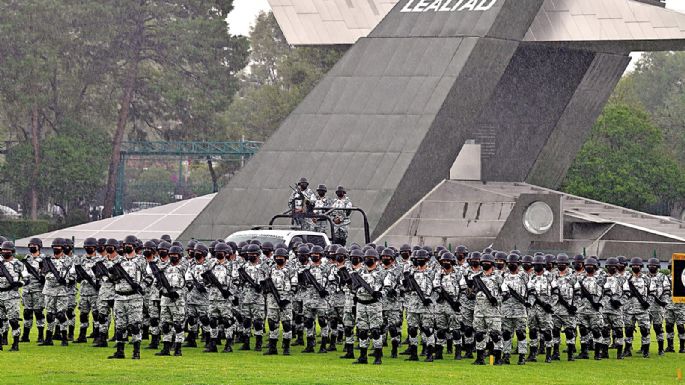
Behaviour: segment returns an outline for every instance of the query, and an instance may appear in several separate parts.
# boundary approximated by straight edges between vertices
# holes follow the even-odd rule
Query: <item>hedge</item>
[[[46,220],[40,220],[10,219],[0,220],[0,235],[12,240],[14,240],[48,232],[50,231],[50,222]]]

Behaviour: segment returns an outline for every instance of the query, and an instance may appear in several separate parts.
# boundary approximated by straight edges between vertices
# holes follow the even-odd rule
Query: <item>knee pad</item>
[[[34,313],[37,320],[43,320],[45,318],[45,314],[44,316],[42,309],[38,310],[35,310]]]
[[[80,323],[85,323],[89,322],[89,317],[88,313],[82,313],[79,315],[79,319]]]
[[[601,337],[601,331],[598,329],[593,329],[592,332],[593,339],[597,340],[598,339]]]
[[[543,331],[542,335],[543,333],[544,340],[548,342],[552,340],[552,335],[551,331]]]
[[[254,321],[254,329],[257,330],[263,330],[264,324],[262,319],[257,319],[255,320]]]
[[[673,333],[674,331],[675,326],[674,324],[666,323],[665,329],[667,333]]]
[[[511,332],[507,331],[504,331],[502,335],[504,340],[507,341],[512,339],[512,335]]]
[[[409,327],[408,329],[408,333],[412,338],[416,338],[418,335],[418,328],[416,327]]]
[[[227,328],[233,325],[233,319],[229,317],[222,317],[221,319],[221,323],[223,324],[225,328]]]
[[[47,322],[50,323],[54,322],[55,318],[55,315],[52,313],[47,313]]]
[[[287,321],[282,323],[283,332],[286,333],[291,331],[292,329],[292,327],[291,322]]]
[[[572,328],[568,327],[565,330],[565,335],[567,340],[571,340],[575,338],[575,332]]]
[[[200,317],[200,321],[202,325],[208,325],[210,321],[209,317],[206,315],[204,315]]]
[[[24,309],[23,312],[23,316],[24,320],[31,320],[33,317],[33,311],[28,309]]]
[[[433,330],[429,327],[421,327],[422,334],[423,332],[427,338],[428,337],[432,336],[433,332]]]
[[[324,317],[319,317],[319,318],[318,322],[320,327],[323,328],[327,326],[328,324],[328,322],[326,318]]]
[[[267,320],[268,326],[270,331],[276,331],[278,327],[277,321],[270,319]]]
[[[115,337],[118,341],[122,341],[124,339],[125,331],[124,329],[116,329],[115,332]]]
[[[193,316],[189,317],[188,316],[187,321],[188,325],[195,325],[196,321],[195,317],[191,317]]]
[[[366,330],[358,330],[357,334],[359,339],[362,340],[364,340],[368,338],[368,331]]]
[[[561,334],[561,330],[556,328],[555,327],[552,331],[552,334],[554,338],[560,338]]]
[[[379,339],[381,336],[381,331],[379,329],[375,328],[371,330],[371,337],[374,339]]]
[[[174,331],[178,334],[182,333],[183,331],[183,324],[181,323],[174,323]]]
[[[633,337],[634,333],[634,327],[630,326],[632,327],[626,327],[625,329],[625,333],[627,337]]]
[[[606,327],[602,328],[601,333],[603,338],[609,338],[610,336],[611,330],[608,326],[604,326]]]
[[[391,337],[394,337],[398,335],[399,334],[396,326],[392,325],[390,325],[388,329]]]
[[[613,329],[614,337],[617,338],[622,338],[624,333],[622,329],[618,327],[617,327]]]
[[[296,316],[295,314],[294,320],[296,324],[302,324],[304,319],[303,315],[299,314],[297,314]]]
[[[487,333],[481,332],[476,332],[475,335],[475,339],[477,342],[481,342],[485,340],[486,334]]]
[[[18,319],[11,319],[10,318],[9,323],[12,329],[16,330],[20,328],[20,323]]]
[[[446,337],[446,330],[442,329],[440,330],[438,330],[436,334],[438,339],[445,339]]]
[[[211,317],[209,321],[209,324],[211,328],[217,328],[219,324],[219,319],[215,317]]]
[[[158,327],[159,325],[159,319],[157,318],[151,318],[150,321],[150,326],[153,327]]]
[[[252,325],[252,320],[249,318],[244,318],[242,323],[244,328],[249,329]]]
[[[649,327],[640,326],[640,331],[641,335],[646,336],[650,334],[650,332]]]
[[[685,325],[684,325],[680,324],[682,325],[677,325],[677,328],[679,335],[684,334],[685,334]]]
[[[166,322],[162,324],[161,329],[164,334],[166,334],[170,333],[172,328],[170,323]]]
[[[491,331],[490,333],[490,337],[493,343],[496,343],[500,341],[501,337],[500,332],[496,331]],[[550,335],[550,341],[551,339],[551,333]]]
[[[310,329],[314,327],[314,319],[310,318],[308,318],[304,320],[304,326],[305,328]]]
[[[457,329],[452,332],[452,339],[455,340],[460,340],[461,338],[461,334],[460,330]]]
[[[332,330],[337,329],[338,325],[338,321],[334,316],[332,319],[331,317],[330,324]]]
[[[65,314],[68,319],[72,319],[75,318],[74,309],[72,308],[70,308],[65,311]]]
[[[131,324],[133,325],[128,325],[127,329],[130,335],[137,335],[140,331],[140,326],[137,324]]]
[[[472,327],[468,326],[465,326],[463,330],[464,330],[464,334],[467,338],[472,336],[474,331]]]
[[[585,326],[581,325],[579,327],[579,331],[581,336],[586,336],[588,334],[588,330]]]
[[[63,322],[62,323],[67,321],[67,317],[65,313],[64,312],[60,312],[55,315],[55,316],[59,322]]]
[[[344,327],[344,332],[345,336],[351,337],[353,334],[353,327],[349,327],[348,326]]]
[[[537,339],[538,337],[538,330],[536,329],[530,329],[529,334],[531,339]]]
[[[518,341],[525,341],[526,337],[526,333],[525,330],[516,330],[516,332],[515,333]]]
[[[663,332],[663,326],[660,324],[655,324],[653,328],[654,328],[655,334],[662,334]]]

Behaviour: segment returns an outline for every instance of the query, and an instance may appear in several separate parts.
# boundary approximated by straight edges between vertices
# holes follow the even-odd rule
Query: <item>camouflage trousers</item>
[[[435,346],[435,337],[433,328],[434,322],[434,315],[430,312],[420,312],[422,313],[412,312],[412,309],[408,309],[407,316],[407,323],[409,338],[409,344],[413,346],[418,345],[418,332],[420,331],[422,335],[422,339],[425,344],[429,346]]]
[[[189,330],[195,333],[197,333],[199,329],[199,325],[201,324],[204,330],[209,328],[209,319],[208,312],[209,308],[208,304],[186,304],[186,316],[188,324]]]
[[[384,335],[389,332],[392,341],[400,341],[400,337],[402,325],[402,308],[397,308],[399,309],[383,310],[383,329]]]
[[[75,326],[75,310],[77,306],[77,294],[75,288],[72,288],[68,294],[67,313],[67,319],[68,317],[67,324],[69,326]]]
[[[89,295],[87,296],[81,296],[79,302],[79,306],[80,318],[79,316],[80,324],[80,328],[88,328],[89,324],[89,315],[92,311],[95,317],[97,310],[97,295]],[[94,322],[96,321],[94,318]]]
[[[233,315],[231,300],[211,300],[209,304],[208,317],[209,315],[209,331],[211,339],[217,339],[222,328],[226,333],[228,338],[232,338],[232,332],[229,336],[229,332],[235,321]]]
[[[279,323],[283,329],[283,339],[292,339],[292,330],[293,326],[292,324],[293,318],[292,303],[289,303],[281,309],[279,306],[271,306],[267,307],[267,320],[269,327],[269,339],[278,339],[279,335]]]
[[[12,336],[17,337],[20,333],[20,315],[19,311],[20,307],[20,298],[13,298],[11,299],[0,300],[0,329],[3,333],[7,331],[8,325],[12,327]]]
[[[42,328],[45,326],[45,317],[44,313],[45,299],[44,295],[40,292],[32,292],[24,291],[22,294],[22,301],[24,309],[23,313],[24,317],[24,328],[30,329],[33,324],[33,318],[35,314],[37,327]]]
[[[158,299],[150,299],[148,304],[148,308],[150,332],[153,335],[160,335],[160,317],[161,313],[160,300]]]
[[[599,341],[601,337],[601,331],[604,327],[604,321],[602,315],[599,313],[583,313],[577,315],[577,320],[578,326],[580,333],[580,339],[582,344],[587,344],[593,340]]]
[[[67,329],[68,321],[66,314],[68,307],[68,297],[64,296],[57,296],[45,295],[45,305],[47,316],[48,327],[52,330],[59,324],[63,331]]]
[[[132,295],[131,298],[125,299],[117,299],[114,303],[115,327],[117,342],[125,342],[124,336],[127,332],[131,338],[131,342],[137,342],[141,340],[141,330],[143,310],[143,298],[140,296]]]
[[[473,326],[474,316],[474,308],[470,308],[466,306],[461,306],[461,326],[464,344],[469,345],[474,343],[474,330]]]
[[[527,324],[528,318],[524,315],[519,317],[502,317],[502,325],[503,353],[507,354],[511,354],[513,347],[513,337],[516,336],[517,340],[517,354],[526,354],[528,349],[527,339],[526,335],[527,331]]]
[[[575,315],[564,315],[554,314],[552,318],[553,324],[553,340],[554,344],[560,344],[561,340],[560,333],[563,332],[566,337],[566,345],[575,345],[576,335],[577,321]]]
[[[673,304],[666,307],[664,317],[666,324],[666,328],[667,338],[671,340],[675,338],[675,330],[674,326],[677,326],[679,333],[679,337],[681,340],[685,339],[685,304]]]
[[[652,304],[649,310],[650,321],[655,332],[658,341],[664,341],[663,325],[665,320],[664,312],[664,308],[661,307],[655,304]]]
[[[436,311],[434,315],[434,322],[436,333],[436,345],[445,346],[447,339],[453,339],[455,340],[460,339],[460,335],[454,336],[455,332],[459,333],[460,323],[460,314],[455,312],[452,309],[446,308],[440,311]],[[460,344],[460,340],[459,342],[456,344]]]
[[[553,342],[552,339],[552,331],[553,325],[552,318],[552,314],[546,312],[538,306],[532,306],[528,312],[528,324],[530,341],[530,345],[534,347],[538,346],[539,338],[539,334],[542,333],[544,339],[545,347],[552,347]]]
[[[328,318],[330,325],[330,334],[332,338],[337,338],[339,334],[340,330],[343,326],[344,304],[341,302],[339,306],[335,303],[329,303],[328,312]]]
[[[160,317],[162,340],[164,342],[171,342],[182,343],[184,339],[183,329],[183,325],[186,319],[185,304],[184,299],[180,298],[175,301],[165,301],[160,307]]]
[[[302,299],[295,299],[292,303],[292,307],[294,323],[294,327],[296,331],[303,330],[304,326],[304,305]]]
[[[304,327],[306,330],[307,337],[312,337],[316,334],[315,320],[318,320],[320,331],[322,337],[329,337],[328,317],[327,319],[328,309],[326,302],[318,301],[304,302],[304,309],[303,313],[304,317]]]
[[[377,301],[372,303],[366,304],[359,302],[357,303],[356,314],[356,321],[357,335],[359,339],[359,344],[360,348],[369,348],[369,336],[371,336],[374,349],[380,349],[383,345],[381,330],[383,323],[382,310],[382,306],[380,302]]]
[[[110,298],[110,300],[102,298],[98,296],[97,303],[98,319],[99,329],[101,334],[106,335],[108,332],[111,319],[112,313],[114,306],[114,300]]]
[[[501,338],[502,324],[502,320],[500,316],[492,316],[479,314],[474,316],[473,327],[476,333],[475,337],[476,347],[477,350],[485,350],[486,347],[489,340],[492,341],[494,350],[499,350],[500,352],[503,348],[503,343]]]
[[[249,304],[243,303],[240,308],[240,311],[243,317],[244,317],[243,322],[244,333],[249,335],[252,325],[254,328],[254,332],[255,336],[259,336],[263,335],[264,331],[265,307],[265,303],[253,303]]]
[[[623,314],[603,313],[604,322],[604,326],[602,330],[602,334],[603,344],[610,345],[611,343],[611,331],[614,335],[614,341],[616,344],[623,345],[624,343],[624,323]]]
[[[354,344],[354,339],[353,330],[355,325],[356,309],[356,305],[351,297],[350,298],[346,297],[343,310],[343,315],[342,320],[345,331],[345,344]]]
[[[633,341],[634,331],[636,330],[635,325],[637,324],[641,334],[641,343],[644,345],[651,343],[651,338],[650,334],[651,330],[651,324],[649,314],[648,312],[641,312],[643,313],[632,314],[628,314],[624,321],[626,330],[626,334],[625,343],[631,345]]]

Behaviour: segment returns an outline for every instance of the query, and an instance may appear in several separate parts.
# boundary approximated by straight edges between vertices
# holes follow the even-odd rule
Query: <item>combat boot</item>
[[[399,341],[395,340],[392,340],[391,343],[391,358],[398,358],[398,351]]]
[[[342,344],[344,343],[345,339],[344,332],[342,331],[340,331],[338,332],[337,343]]]
[[[379,365],[382,364],[383,349],[381,348],[377,348],[375,349],[374,350],[374,360],[373,364],[375,365]]]
[[[419,361],[418,354],[418,349],[417,345],[410,345],[408,349],[409,353],[409,357],[404,360],[406,361]]]
[[[665,354],[664,349],[664,341],[662,340],[658,341],[657,340],[658,348],[658,354],[659,356],[663,356]]]
[[[61,326],[57,325],[54,330],[53,333],[53,339],[54,341],[58,341],[61,340]],[[5,342],[4,344],[6,344]]]
[[[304,331],[302,330],[300,330],[296,332],[297,337],[295,341],[292,344],[292,346],[299,346],[304,345]]]
[[[502,351],[500,350],[494,350],[493,353],[494,358],[493,365],[496,366],[500,366],[503,364],[502,359]]]
[[[67,335],[68,341],[73,341],[74,339],[75,326],[74,325],[70,325],[69,327],[68,325],[68,337]]]
[[[328,337],[323,337],[322,335],[321,340],[321,344],[318,353],[327,353],[326,344],[327,346]]]
[[[148,349],[154,350],[158,349],[160,338],[160,336],[155,334],[152,334],[150,344],[145,348]]]
[[[227,338],[225,344],[224,349],[221,351],[224,353],[229,353],[233,352],[232,346],[233,340],[232,338]]]
[[[61,347],[62,346],[68,346],[69,344],[68,340],[67,331],[62,331],[61,335],[62,335]]]
[[[242,336],[243,342],[243,343],[239,349],[241,351],[247,351],[251,350],[250,347],[250,339],[249,334],[245,334]]]
[[[531,346],[530,348],[529,355],[527,359],[528,362],[537,362],[538,347],[536,346]]]
[[[29,336],[30,330],[29,328],[25,327],[24,326],[23,333],[21,338],[21,342],[30,342]]]
[[[123,359],[125,358],[124,351],[124,343],[122,342],[117,342],[116,345],[116,350],[114,354],[108,357],[108,359]]]
[[[216,340],[214,339],[210,339],[209,343],[208,343],[206,348],[202,351],[205,353],[217,353],[218,351],[216,344]]]
[[[581,343],[581,350],[579,354],[574,358],[578,359],[589,359],[588,348],[588,344],[586,343]]]
[[[471,364],[476,365],[485,365],[484,356],[485,353],[484,350],[477,350],[476,354],[476,358],[474,362]]]
[[[87,331],[87,328],[80,328],[79,330],[79,334],[78,339],[73,343],[87,343],[86,335]]]
[[[174,348],[175,346],[174,355],[175,356],[182,356],[182,343],[178,342],[176,342]]]
[[[525,365],[526,361],[525,354],[519,354],[518,359],[517,365]]]
[[[255,347],[254,351],[255,351],[259,352],[262,351],[263,336],[261,335],[255,335]]]
[[[425,351],[426,349],[426,357],[424,361],[425,362],[432,362],[434,361],[434,357],[433,353],[434,347],[429,345],[427,345]]]
[[[552,360],[559,361],[560,361],[560,345],[559,343],[555,343],[553,347]]]
[[[367,348],[360,348],[360,354],[359,358],[355,361],[354,360],[353,364],[366,364],[368,363],[367,352]]]
[[[455,345],[454,348],[454,359],[457,360],[462,360],[462,350],[460,345]]]
[[[442,360],[443,358],[443,346],[441,345],[436,345],[435,348],[434,359],[437,360]]]
[[[447,339],[446,344],[446,354],[452,354],[453,352],[453,340],[451,339]]]
[[[100,334],[94,342],[93,347],[108,347],[108,341],[106,332],[105,334],[100,333]]]
[[[623,359],[623,347],[622,345],[618,345],[616,349],[617,349],[617,354],[616,359],[620,359],[619,360]]]
[[[44,342],[44,328],[42,327],[38,327],[38,341],[37,339],[38,344],[40,344]]]
[[[650,344],[643,344],[641,349],[643,356],[643,358],[649,358],[650,356],[649,348],[650,350]]]
[[[539,356],[539,354],[543,354],[545,351],[544,339],[540,338],[539,343],[538,349],[536,349],[536,352]]]
[[[674,345],[674,339],[672,338],[668,338],[667,341],[667,346],[665,350],[666,353],[673,353],[675,352]]]
[[[133,350],[132,359],[135,360],[140,360],[140,353],[141,341],[137,341],[133,343]]]
[[[575,350],[576,348],[574,344],[572,345],[568,345],[567,348],[567,354],[568,356],[567,361],[572,362],[570,361],[575,361],[575,356],[574,358]]]
[[[623,357],[632,357],[632,343],[630,344],[626,343],[624,347]]]
[[[410,355],[411,350],[410,346],[412,345],[407,344],[407,348],[402,352],[398,354],[402,355]]]
[[[474,350],[474,344],[472,343],[468,344],[467,343],[465,351],[464,358],[469,359],[474,358],[474,354],[473,356]]]
[[[150,334],[149,333],[150,329],[149,326],[143,326],[142,331],[142,340],[147,340],[150,338]]]
[[[552,347],[548,347],[546,348],[545,361],[547,363],[551,363],[552,361]]]
[[[163,344],[162,350],[159,352],[155,353],[155,356],[171,356],[170,351],[172,343],[169,341],[164,341]]]
[[[425,356],[426,354],[426,347],[427,347],[426,343],[422,341],[421,344],[421,349],[420,356]]]
[[[345,349],[346,354],[340,357],[342,359],[353,359],[355,358],[354,353],[354,349],[353,344],[349,344],[347,342],[344,346],[344,351]]]
[[[505,353],[502,358],[502,364],[509,365],[510,365],[510,355],[509,353]]]
[[[316,344],[315,334],[311,336],[307,336],[306,343],[306,348],[301,352],[304,353],[314,353],[314,348]]]
[[[184,347],[190,347],[194,348],[197,347],[196,336],[195,332],[191,331],[189,331],[187,335],[186,342],[183,346]]]
[[[283,339],[282,344],[282,351],[283,349],[282,355],[287,356],[291,355],[290,354],[290,344],[291,340],[289,339]]]
[[[268,340],[267,351],[262,354],[265,355],[277,355],[277,350],[276,346],[277,342],[277,339],[271,339],[271,338]]]
[[[52,337],[52,331],[48,329],[46,333],[45,340],[37,345],[41,346],[52,346],[54,345]]]
[[[336,338],[335,336],[331,338],[329,338],[329,342],[327,350],[329,352],[335,352],[337,351],[336,344]]]
[[[679,353],[685,353],[685,339],[681,338],[679,339],[680,343]]]
[[[19,351],[19,337],[17,336],[18,337],[14,337],[13,340],[12,347],[11,345],[10,351]]]

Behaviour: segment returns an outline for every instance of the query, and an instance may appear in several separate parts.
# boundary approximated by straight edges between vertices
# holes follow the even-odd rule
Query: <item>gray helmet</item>
[[[172,246],[169,242],[165,241],[161,241],[157,246],[157,250],[165,250],[169,251]]]
[[[508,263],[519,263],[520,256],[516,254],[512,253],[508,255],[506,261]]]
[[[29,239],[28,245],[32,245],[32,244],[39,247],[40,248],[44,247],[43,246],[42,240],[39,238],[34,238],[36,237]]]
[[[298,182],[298,186],[300,184],[305,184],[309,185],[308,179],[304,177],[301,177]]]
[[[619,263],[618,258],[612,257],[611,257],[606,260],[605,266],[617,266]]]
[[[124,239],[123,243],[126,244],[136,245],[138,240],[134,235],[127,235]]]
[[[493,255],[489,253],[484,253],[486,254],[482,254],[480,258],[481,263],[484,262],[490,262],[494,263],[495,259]]]
[[[417,250],[414,257],[416,259],[428,259],[429,257],[429,256],[428,252],[424,249],[419,249],[421,250]]]
[[[174,254],[181,256],[183,255],[183,251],[182,247],[178,246],[171,246],[169,250],[169,255]]]
[[[411,252],[412,250],[411,246],[408,244],[404,244],[400,247],[399,251],[402,252]]]
[[[481,252],[475,251],[471,253],[470,252],[469,259],[472,261],[480,261],[482,256]]]
[[[162,240],[170,243],[172,242],[172,238],[167,234],[165,234],[160,237],[161,239]]]
[[[456,258],[453,254],[449,252],[444,252],[440,257],[440,261],[448,261],[453,264],[456,263]]]
[[[89,237],[85,239],[83,243],[83,247],[96,247],[98,246],[98,242],[96,238],[90,237]]]
[[[630,260],[630,266],[636,266],[636,265],[641,267],[643,266],[643,262],[642,258],[638,257],[635,257]]]
[[[62,238],[55,238],[52,243],[52,247],[64,247],[67,245],[66,241]]]
[[[498,251],[497,253],[496,251],[494,258],[495,260],[499,260],[506,261],[506,260],[508,256],[505,252]]]
[[[325,193],[326,191],[327,193],[327,188],[325,184],[322,184],[318,185],[318,186],[316,190],[317,192],[322,191]]]
[[[111,246],[116,248],[117,247],[118,247],[119,242],[115,239],[113,238],[107,239],[105,246]]]
[[[521,263],[524,264],[532,264],[534,259],[534,257],[530,255],[524,255],[521,259]]]
[[[592,257],[588,258],[587,258],[585,262],[585,266],[593,266],[597,267],[598,265],[598,261],[596,258]]]
[[[549,263],[553,264],[556,263],[556,256],[552,254],[546,254],[544,258],[545,258],[545,262],[549,264]]]
[[[322,255],[324,250],[323,249],[321,246],[317,245],[316,245],[312,247],[310,251],[310,254],[317,254]]]
[[[340,192],[345,193],[346,193],[346,189],[343,186],[339,185],[338,187],[337,185],[336,193]]]
[[[395,256],[395,252],[393,250],[389,248],[385,248],[380,254],[381,257],[386,256],[394,257]]]
[[[257,254],[261,253],[261,248],[256,244],[250,244],[248,245],[247,246],[247,251],[246,249],[247,254]]]
[[[297,250],[297,254],[300,255],[308,255],[310,254],[310,250],[308,246],[304,245],[301,245]]]
[[[217,243],[214,250],[215,253],[220,252],[224,252],[227,254],[232,254],[232,249],[228,244],[224,243]]]
[[[143,247],[146,248],[156,250],[158,246],[154,241],[148,240],[149,241],[144,242]]]
[[[0,245],[0,249],[5,250],[10,250],[14,253],[16,251],[14,243],[10,241],[5,241]]]
[[[289,257],[289,252],[284,248],[277,248],[274,253],[274,258],[279,257],[285,257],[287,260]]]
[[[357,248],[350,250],[350,257],[359,257],[359,258],[363,257],[364,253],[361,249]]]
[[[378,259],[378,254],[376,250],[372,248],[368,248],[364,253],[364,257],[367,258],[371,258]]]
[[[194,251],[195,251],[195,255],[199,254],[206,257],[208,255],[209,251],[208,247],[205,245],[201,243],[197,243],[195,246]]]
[[[557,260],[556,261],[557,265],[568,265],[569,263],[569,259],[568,255],[562,253],[557,256]]]
[[[261,247],[264,252],[269,252],[274,250],[274,246],[273,243],[267,241],[262,244]]]
[[[349,254],[348,250],[344,247],[338,247],[336,250],[336,255],[341,255],[348,256]]]
[[[655,266],[660,266],[660,260],[656,258],[649,258],[647,264],[648,266],[652,266],[657,265]]]

